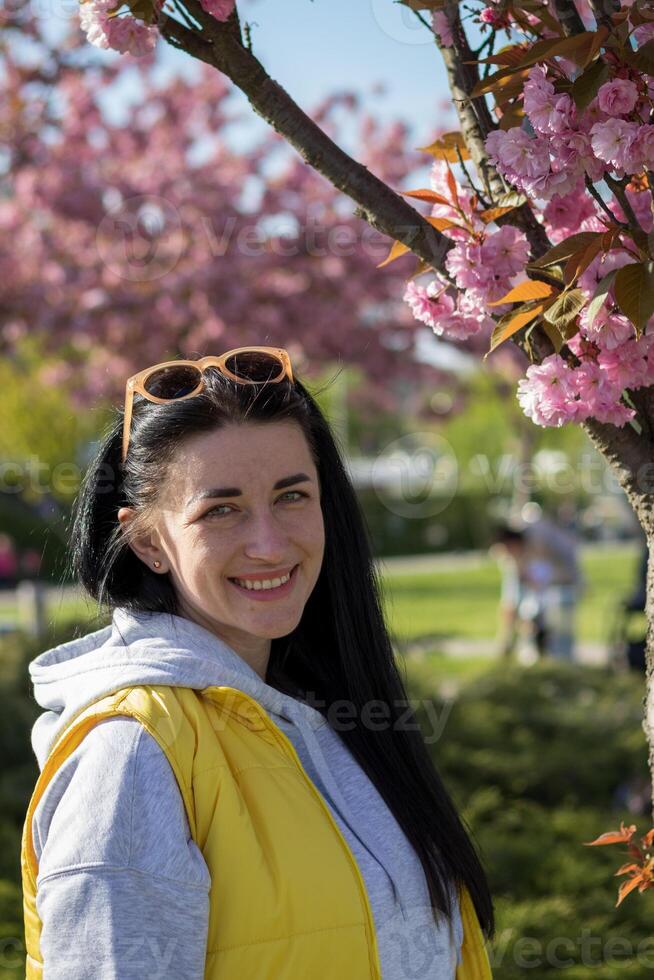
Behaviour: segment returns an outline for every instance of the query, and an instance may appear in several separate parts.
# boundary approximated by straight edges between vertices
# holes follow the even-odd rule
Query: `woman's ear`
[[[125,536],[129,546],[138,557],[151,569],[163,572],[168,572],[165,554],[159,545],[157,533],[149,532],[139,534],[133,532],[132,525],[136,518],[136,513],[132,507],[121,507],[118,512],[118,519],[122,532]]]

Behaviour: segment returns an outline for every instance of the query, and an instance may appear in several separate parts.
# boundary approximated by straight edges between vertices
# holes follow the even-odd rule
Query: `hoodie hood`
[[[305,731],[314,731],[328,722],[316,709],[271,687],[227,644],[205,628],[185,618],[166,613],[132,612],[119,607],[114,611],[111,624],[87,635],[56,646],[42,653],[28,665],[36,701],[44,710],[32,728],[32,746],[41,769],[60,734],[74,716],[98,699],[126,687],[144,684],[202,689],[211,686],[231,686],[252,696],[271,714],[292,722]]]

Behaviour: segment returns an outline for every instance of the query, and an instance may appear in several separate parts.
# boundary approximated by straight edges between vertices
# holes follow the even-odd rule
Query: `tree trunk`
[[[648,743],[648,757],[649,771],[652,776],[651,791],[651,802],[652,822],[654,826],[654,532],[650,529],[647,540],[649,557],[648,563],[646,599],[645,611],[647,620],[646,656],[646,691],[644,699],[644,714],[643,727]]]

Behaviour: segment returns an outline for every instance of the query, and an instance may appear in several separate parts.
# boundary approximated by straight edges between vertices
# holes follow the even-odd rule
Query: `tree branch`
[[[247,97],[254,111],[286,139],[309,165],[358,204],[356,212],[378,231],[406,245],[428,265],[445,274],[444,259],[455,243],[433,227],[421,214],[364,166],[353,159],[332,141],[294,101],[282,87],[269,76],[259,61],[243,44],[233,18],[224,24],[204,12],[197,0],[184,0],[184,6],[189,16],[201,25],[202,33],[192,31],[163,13],[158,24],[163,37],[173,46],[184,50],[225,74]]]
[[[554,6],[557,18],[560,22],[566,36],[571,36],[585,32],[585,27],[576,7],[574,0],[554,0]]]
[[[470,47],[460,18],[458,1],[448,0],[443,9],[453,36],[453,43],[449,48],[438,44],[446,69],[451,93],[459,118],[462,133],[472,159],[492,197],[495,201],[510,189],[494,166],[490,164],[484,142],[489,133],[497,128],[484,97],[472,98],[470,94],[479,80],[478,66],[474,63],[474,53]],[[497,222],[512,224],[524,231],[530,243],[533,260],[540,257],[550,248],[551,244],[543,227],[536,219],[530,207],[526,204]]]
[[[627,197],[623,183],[613,178],[608,172],[603,175],[605,181],[619,202],[626,217],[629,223],[629,227],[633,233],[644,232],[639,222]]]
[[[600,194],[587,173],[586,173],[584,177],[585,184],[589,192],[601,207],[612,222],[625,228],[630,227],[626,224],[618,220]]]
[[[620,0],[589,0],[589,5],[593,12],[598,26],[604,25],[608,27],[612,27],[612,14],[620,11]]]

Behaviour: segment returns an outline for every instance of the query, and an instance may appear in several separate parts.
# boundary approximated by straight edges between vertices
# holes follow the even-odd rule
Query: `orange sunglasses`
[[[203,374],[208,367],[215,367],[225,376],[236,382],[246,384],[278,383],[286,378],[293,384],[293,375],[289,356],[287,350],[270,347],[243,347],[228,351],[220,356],[207,356],[197,360],[172,360],[152,366],[129,378],[126,383],[122,452],[122,462],[126,459],[130,436],[134,394],[138,394],[157,404],[194,397],[204,388]]]

